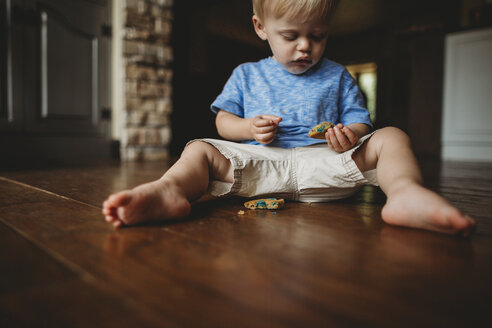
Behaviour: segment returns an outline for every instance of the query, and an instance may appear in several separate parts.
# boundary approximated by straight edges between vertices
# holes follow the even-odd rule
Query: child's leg
[[[382,219],[389,224],[419,228],[452,234],[457,233],[470,234],[475,226],[475,220],[465,215],[439,195],[427,189],[422,186],[422,177],[416,159],[411,149],[409,137],[401,130],[394,128],[385,128],[378,131],[364,143],[364,145],[352,155],[361,172],[376,168],[377,181],[387,197],[387,201],[382,210]]]
[[[197,199],[207,191],[210,178],[211,179],[233,183],[233,171],[232,164],[214,147],[204,142],[197,141],[187,146],[178,161],[158,180],[138,186],[133,189],[120,192],[109,196],[103,204],[102,212],[105,216],[106,221],[113,223],[115,226],[136,224],[148,221],[185,217],[190,211],[190,202]]]

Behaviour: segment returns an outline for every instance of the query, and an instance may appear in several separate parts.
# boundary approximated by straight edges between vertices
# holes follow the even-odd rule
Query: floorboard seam
[[[80,267],[49,248],[38,242],[27,234],[13,225],[0,218],[0,222],[1,222],[6,226],[12,230],[43,251],[54,259],[58,262],[65,266],[70,270],[74,272],[83,280],[89,283],[96,283],[98,280],[91,274]]]
[[[87,203],[68,197],[62,195],[37,187],[15,180],[14,180],[0,176],[0,180],[19,185],[28,188],[48,194],[53,196],[78,203],[87,206],[92,207],[90,208],[100,209],[100,207]]]

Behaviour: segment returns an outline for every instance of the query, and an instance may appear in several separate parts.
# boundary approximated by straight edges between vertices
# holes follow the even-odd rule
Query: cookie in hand
[[[308,136],[312,138],[321,139],[325,139],[325,134],[328,129],[334,127],[334,124],[327,122],[323,122],[315,126],[308,132]]]

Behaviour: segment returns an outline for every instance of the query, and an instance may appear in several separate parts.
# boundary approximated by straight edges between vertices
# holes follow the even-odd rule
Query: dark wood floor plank
[[[0,178],[0,190],[2,197],[0,197],[0,208],[5,206],[21,208],[24,204],[36,202],[48,202],[53,200],[53,197],[48,194],[35,189],[24,186],[19,185],[1,177]]]
[[[237,216],[235,208],[228,211],[223,207],[215,213],[207,213],[202,225],[175,225],[167,229],[205,240],[212,230],[214,234],[213,241],[250,253],[255,253],[271,260],[273,269],[295,263],[302,272],[309,272],[309,278],[317,282],[316,290],[322,292],[323,280],[336,282],[360,288],[359,295],[387,295],[386,308],[406,303],[409,309],[418,309],[420,314],[412,317],[422,319],[432,316],[422,304],[432,305],[432,311],[440,317],[465,298],[471,303],[449,316],[451,322],[458,320],[465,322],[470,314],[485,314],[483,304],[487,304],[488,293],[492,290],[492,284],[479,273],[492,273],[492,242],[488,237],[468,240],[422,231],[391,227],[377,222],[349,221],[342,217],[318,216],[315,208],[321,209],[318,213],[330,212],[331,204],[320,204],[306,208],[304,214],[299,205],[293,210],[278,211],[276,215],[253,212],[249,215]],[[442,303],[432,303],[447,291],[453,291]],[[353,300],[348,300],[347,307],[353,306]],[[371,299],[371,304],[378,304],[377,299]],[[381,311],[370,309],[381,316]],[[232,226],[229,221],[237,221]],[[332,291],[326,289],[327,295]]]
[[[32,170],[30,171],[6,171],[0,172],[1,176],[25,183],[66,197],[99,207],[104,199],[111,193],[124,189],[130,188],[142,183],[154,180],[162,175],[166,171],[170,164],[169,162],[137,163],[125,163],[111,162],[90,166]],[[426,185],[441,194],[468,214],[480,218],[485,218],[484,223],[488,231],[492,236],[492,228],[489,224],[491,216],[492,205],[489,201],[492,196],[492,164],[482,163],[440,162],[422,162]],[[357,197],[355,204],[361,201],[379,206],[384,204],[384,195],[380,192],[358,193],[362,195],[369,194],[369,198]],[[481,229],[479,224],[479,233]]]
[[[280,296],[274,304],[283,315],[273,319],[264,302],[257,305],[250,304],[244,293],[251,291],[242,287],[243,294],[236,294],[233,287],[238,285],[236,280],[224,285],[220,283],[222,275],[216,275],[223,270],[222,264],[211,260],[219,253],[226,251],[226,258],[235,258],[234,251],[222,249],[199,242],[189,240],[155,227],[150,227],[142,237],[147,250],[142,256],[132,256],[133,251],[138,255],[138,247],[126,256],[118,257],[114,255],[114,238],[106,241],[110,227],[101,220],[98,211],[78,203],[70,204],[65,199],[48,203],[25,204],[23,211],[13,211],[1,220],[21,231],[29,238],[49,250],[81,270],[87,272],[95,279],[114,286],[125,293],[176,323],[188,326],[217,325],[260,326],[268,322],[273,326],[279,326],[288,321],[290,315],[282,306],[285,302]],[[304,318],[317,317],[320,324],[320,315],[310,309],[301,310],[303,305],[287,299],[292,304],[292,317]],[[230,274],[240,280],[247,281],[248,270],[238,267]],[[158,244],[145,242],[153,231],[158,233]],[[166,264],[158,269],[151,264],[154,257]],[[253,289],[259,292],[258,298],[262,299],[261,289],[253,285]],[[88,222],[83,230],[79,226],[84,221]],[[211,316],[212,313],[220,313],[220,316]],[[159,249],[164,249],[165,253],[159,253]],[[197,275],[198,270],[203,270],[202,274]],[[205,323],[200,318],[208,318]],[[181,250],[190,250],[185,254]],[[203,257],[205,262],[198,260]],[[246,311],[249,316],[243,316]]]
[[[159,327],[159,321],[152,321],[144,311],[136,311],[140,306],[131,303],[126,296],[112,294],[96,283],[88,283],[77,272],[73,271],[62,262],[58,261],[11,229],[0,222],[0,327],[110,327],[114,326],[123,327]]]
[[[7,175],[40,188],[47,188],[52,194],[7,181],[0,181],[0,194],[9,194],[7,201],[0,200],[0,220],[9,225],[78,275],[86,274],[99,285],[107,287],[108,305],[121,294],[142,307],[126,309],[137,319],[146,308],[150,317],[180,326],[344,326],[370,326],[381,327],[426,325],[431,326],[464,326],[492,323],[488,314],[491,303],[492,243],[490,221],[486,199],[492,188],[487,186],[488,176],[476,173],[482,166],[465,167],[463,172],[454,164],[448,167],[448,178],[431,180],[434,189],[442,188],[451,202],[469,206],[466,210],[479,215],[479,232],[469,240],[424,231],[392,227],[382,223],[379,213],[385,197],[376,189],[368,187],[350,199],[326,204],[287,204],[285,210],[264,212],[245,211],[245,216],[237,213],[242,208],[242,200],[234,199],[198,204],[188,219],[173,222],[115,230],[103,221],[97,205],[107,193],[149,180],[162,174],[160,168],[154,167],[139,175],[138,165],[126,172],[120,168],[68,169],[56,179],[57,173],[17,172],[17,176]],[[9,309],[18,309],[22,302],[8,299]],[[114,314],[122,303],[108,310]],[[82,307],[87,307],[83,296],[79,301]],[[28,291],[37,290],[42,281]],[[461,195],[457,187],[466,187]],[[33,318],[41,314],[32,312]]]
[[[299,206],[276,212],[249,212],[243,216],[237,215],[235,202],[218,206],[204,203],[206,218],[194,217],[187,221],[170,225],[132,228],[113,232],[100,218],[97,209],[61,200],[48,205],[51,210],[56,203],[57,209],[52,215],[40,202],[25,207],[26,211],[14,214],[7,221],[91,274],[97,279],[115,286],[155,310],[159,309],[177,323],[198,324],[193,318],[206,317],[208,313],[224,308],[230,310],[218,320],[208,319],[214,324],[232,323],[248,313],[248,324],[268,323],[276,325],[302,326],[303,321],[318,325],[329,320],[347,325],[361,323],[388,326],[396,319],[411,314],[415,323],[425,319],[440,324],[462,323],[472,315],[481,315],[481,305],[491,287],[481,279],[477,285],[472,272],[466,269],[474,267],[473,259],[481,259],[484,272],[490,272],[487,260],[492,258],[489,246],[473,252],[470,241],[418,231],[388,227],[376,220],[367,222],[358,219],[346,220],[355,213],[340,214],[339,204],[319,204]],[[469,304],[459,312],[451,311],[459,299]],[[191,298],[201,307],[187,308]],[[457,281],[470,283],[449,289]],[[438,302],[442,294],[446,296],[444,301]],[[388,311],[393,314],[383,316]]]
[[[125,302],[125,298],[121,298],[117,295],[102,290],[79,279],[72,279],[56,283],[40,286],[26,290],[4,294],[0,294],[0,326],[5,328],[32,327],[150,327],[175,326],[166,321],[154,321],[147,315],[149,311],[136,311],[137,306],[131,302]]]
[[[50,284],[72,279],[77,275],[65,267],[48,256],[42,251],[27,241],[25,239],[2,223],[0,223],[0,294],[4,294],[9,292],[29,289],[37,286]],[[36,268],[36,274],[33,274],[33,268]]]
[[[133,187],[145,182],[153,181],[161,176],[169,167],[169,162],[128,163],[109,162],[104,164],[78,167],[53,168],[19,171],[4,171],[0,172],[0,177],[2,177],[17,181],[69,198],[100,207],[102,203],[108,195],[117,191]]]

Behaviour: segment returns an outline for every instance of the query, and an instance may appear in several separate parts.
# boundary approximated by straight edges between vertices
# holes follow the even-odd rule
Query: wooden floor
[[[187,220],[115,230],[103,221],[99,206],[108,194],[159,177],[168,167],[161,163],[135,164],[107,163],[89,166],[0,172],[0,327],[344,327],[492,327],[492,164],[428,163],[424,166],[427,185],[440,193],[478,221],[478,229],[472,237],[467,239],[423,231],[393,227],[383,223],[379,215],[385,197],[377,188],[367,187],[351,199],[323,204],[288,203],[285,209],[276,212],[246,211],[245,215],[236,214],[242,209],[242,199],[221,200],[197,205]]]

